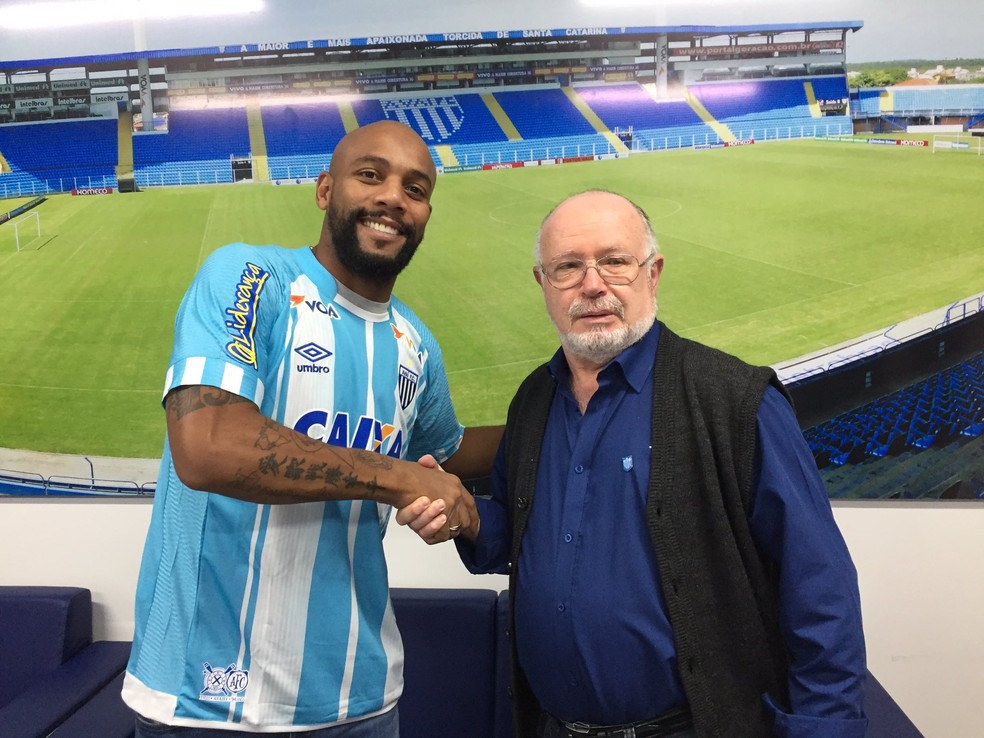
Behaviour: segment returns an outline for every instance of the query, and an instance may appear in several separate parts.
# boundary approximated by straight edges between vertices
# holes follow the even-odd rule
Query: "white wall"
[[[984,716],[980,696],[984,659],[984,504],[959,502],[913,503],[835,503],[835,514],[859,569],[870,669],[928,738],[980,738],[984,733]],[[20,500],[0,500],[0,584],[86,585],[94,594],[96,639],[130,639],[133,625],[132,598],[151,505],[142,500],[96,501]],[[505,576],[472,577],[460,566],[451,546],[427,547],[405,529],[394,525],[386,536],[392,586],[506,588]]]

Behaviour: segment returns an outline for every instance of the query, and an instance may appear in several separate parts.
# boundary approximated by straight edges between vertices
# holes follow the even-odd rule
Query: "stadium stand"
[[[114,167],[117,161],[116,121],[107,119],[94,119],[44,123],[0,125],[0,151],[12,170],[0,176],[0,196],[9,197],[75,189],[81,187],[116,186]]]
[[[303,105],[268,105],[262,107],[262,118],[271,179],[277,180],[313,177],[328,166],[331,151],[345,133],[345,127],[339,107],[335,102]]]
[[[167,132],[151,132],[134,135],[134,174],[137,182],[141,187],[152,186],[221,183],[233,182],[233,176],[230,161],[233,156],[249,156],[250,148],[247,116],[245,107],[213,110],[190,110],[172,111]]]
[[[640,84],[627,84],[582,86],[576,88],[582,98],[611,130],[631,128],[641,131],[655,131],[680,127],[702,126],[703,122],[687,102],[681,99],[658,101],[652,98]]]
[[[560,88],[549,88],[541,90],[529,90],[497,92],[495,98],[523,139],[552,138],[562,136],[593,135],[595,131],[590,124],[573,105]]]
[[[971,359],[933,376],[808,429],[805,434],[817,457],[818,466],[839,465],[867,457],[882,457],[893,451],[896,455],[906,448],[924,449],[938,443],[943,445],[960,437],[976,438],[984,432],[984,354],[979,354]]]

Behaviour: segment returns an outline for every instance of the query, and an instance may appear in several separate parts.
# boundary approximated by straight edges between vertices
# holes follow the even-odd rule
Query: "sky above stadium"
[[[259,12],[220,20],[148,20],[141,26],[125,20],[71,28],[13,30],[0,26],[0,60],[52,58],[160,49],[402,34],[613,26],[708,25],[742,25],[862,20],[865,27],[848,38],[848,60],[855,62],[917,58],[938,59],[984,57],[984,2],[977,0],[815,0],[807,4],[799,0],[674,0],[658,3],[651,0],[521,0],[416,0],[412,2],[377,0],[373,3],[353,3],[349,0],[265,0],[265,8]],[[0,25],[4,8],[25,4],[25,0],[0,0]],[[46,18],[58,18],[64,14],[47,10]],[[28,0],[27,5],[43,5],[36,0]]]

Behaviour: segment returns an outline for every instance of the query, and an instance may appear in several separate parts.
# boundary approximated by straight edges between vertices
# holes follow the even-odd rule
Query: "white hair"
[[[541,222],[536,234],[533,252],[534,262],[539,269],[541,265],[542,243],[542,236],[547,223],[559,207],[574,197],[585,194],[601,193],[613,195],[624,200],[632,206],[639,215],[644,226],[646,255],[642,261],[649,261],[659,253],[659,245],[649,217],[643,209],[630,199],[621,194],[601,189],[589,189],[566,198],[551,209]]]

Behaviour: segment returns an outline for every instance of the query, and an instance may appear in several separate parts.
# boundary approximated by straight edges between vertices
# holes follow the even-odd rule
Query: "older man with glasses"
[[[772,371],[680,337],[656,319],[656,291],[664,261],[645,212],[614,192],[588,191],[563,201],[545,218],[537,238],[535,276],[563,345],[553,358],[524,381],[512,403],[492,477],[492,498],[476,500],[480,516],[456,538],[460,555],[471,571],[509,573],[514,655],[514,702],[518,736],[681,737],[685,736],[862,738],[867,727],[862,708],[865,655],[856,571],[832,516],[828,499],[786,393]],[[441,540],[439,506],[419,503],[399,511],[398,518],[430,541]]]

